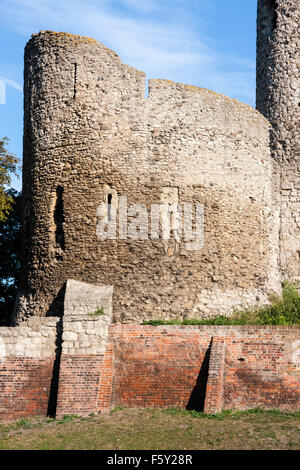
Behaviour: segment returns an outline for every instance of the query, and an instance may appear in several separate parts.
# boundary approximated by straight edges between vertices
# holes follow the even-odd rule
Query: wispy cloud
[[[19,91],[23,92],[23,87],[13,80],[8,79],[4,77],[0,76],[0,81],[1,81],[14,88]]]
[[[117,52],[124,62],[146,72],[150,78],[165,78],[210,88],[251,103],[253,102],[254,86],[254,64],[246,57],[225,57],[215,50],[213,41],[205,35],[204,23],[207,10],[214,8],[214,0],[153,0],[1,0],[1,18],[5,27],[27,37],[41,29],[50,29],[92,36]]]

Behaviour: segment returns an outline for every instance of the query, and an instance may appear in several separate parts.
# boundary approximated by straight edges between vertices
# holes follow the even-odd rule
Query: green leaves
[[[4,220],[0,221],[0,326],[9,325],[10,318],[12,314],[17,288],[20,266],[20,246],[21,242],[20,237],[21,209],[21,195],[14,190],[7,191],[8,196],[12,199],[13,203],[12,209],[8,217]]]
[[[12,154],[8,151],[6,147],[9,139],[5,137],[0,140],[0,222],[6,220],[9,212],[12,208],[13,203],[13,199],[6,190],[11,183],[11,174],[17,174],[17,164],[19,160]]]

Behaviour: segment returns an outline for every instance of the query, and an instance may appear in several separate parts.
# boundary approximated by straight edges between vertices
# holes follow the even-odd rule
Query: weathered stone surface
[[[149,96],[145,99],[145,74],[122,63],[118,56],[98,42],[84,37],[46,31],[34,35],[27,45],[25,53],[25,97],[23,185],[24,203],[24,230],[23,277],[19,299],[17,321],[29,315],[62,315],[65,283],[70,279],[93,284],[114,286],[114,320],[128,322],[158,317],[170,318],[181,316],[203,317],[230,313],[234,307],[266,302],[270,291],[280,292],[278,261],[279,218],[273,184],[273,164],[269,150],[269,124],[260,113],[246,105],[212,91],[163,80],[149,80]],[[204,247],[198,251],[187,251],[185,241],[153,239],[141,240],[128,239],[99,240],[96,233],[99,220],[97,209],[110,195],[113,207],[118,209],[118,196],[128,196],[128,206],[138,203],[146,206],[149,215],[151,204],[168,203],[204,204]]]
[[[16,327],[2,327],[0,330],[0,363],[11,357],[37,358],[41,359],[50,358],[55,358],[55,342],[57,334],[57,330],[59,326],[58,319],[41,318],[36,318],[33,322],[23,323],[22,326]]]
[[[300,178],[300,139],[299,135],[300,123],[300,77],[298,65],[300,58],[300,9],[298,0],[258,0],[257,69],[257,108],[272,123],[271,142],[271,152],[276,161],[280,163],[280,172],[281,184],[277,188],[279,192],[281,187],[280,237],[280,251],[279,264],[283,278],[288,278],[297,282],[300,288],[300,226],[298,220],[300,214],[299,210],[300,194],[299,182]]]
[[[116,54],[94,40],[64,33],[43,32],[33,36],[25,51],[25,69],[23,275],[17,306],[17,322],[33,314],[19,327],[0,329],[0,421],[7,421],[45,414],[57,403],[57,416],[108,411],[113,406],[196,406],[211,413],[225,409],[247,409],[259,406],[295,410],[299,409],[300,327],[270,326],[170,326],[112,325],[112,285],[115,291],[115,320],[137,323],[145,318],[225,315],[238,308],[266,302],[269,291],[280,291],[280,282],[285,276],[299,282],[300,174],[299,116],[300,106],[299,9],[298,0],[258,0],[257,107],[270,121],[272,128],[258,112],[243,104],[207,90],[162,80],[149,80],[149,98],[145,98],[145,74],[123,64]],[[110,198],[112,209],[119,211],[118,196],[128,196],[128,204],[141,203],[149,210],[152,203],[181,204],[186,202],[204,204],[205,242],[202,251],[190,253],[179,239],[138,241],[133,239],[99,240],[96,235],[99,216],[98,205]],[[45,315],[63,316],[63,320]]]
[[[112,320],[112,296],[113,290],[112,286],[97,286],[72,280],[68,280],[66,286],[64,309],[62,343],[62,357],[69,354],[104,354],[108,335],[108,328]]]
[[[112,316],[112,302],[113,286],[98,286],[72,280],[67,280],[64,304],[64,316],[71,315],[80,315],[93,314],[98,310],[103,309],[106,315]]]

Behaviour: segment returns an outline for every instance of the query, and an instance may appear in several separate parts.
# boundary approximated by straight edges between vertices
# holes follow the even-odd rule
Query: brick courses
[[[94,319],[93,338],[101,337],[97,344],[91,341],[89,354],[85,334],[91,335],[91,319],[81,320],[80,328],[85,347],[81,347],[79,337],[70,349],[70,338],[63,341],[60,363],[56,416],[75,414],[86,416],[92,413],[108,411],[116,406],[169,408],[178,407],[213,413],[226,409],[243,410],[258,407],[300,410],[300,327],[216,326],[161,326],[157,327],[128,324],[111,324],[105,340],[96,330],[103,331],[103,324]],[[54,325],[41,328],[42,334],[51,337],[52,347],[45,348],[45,336],[40,333],[36,338],[36,357],[26,357],[25,349],[18,352],[19,356],[12,350],[0,348],[0,421],[9,421],[39,415],[46,416],[53,370],[55,345]],[[29,337],[32,327],[5,328],[0,330],[0,340],[14,339],[14,344],[21,343],[25,333]],[[71,325],[78,330],[78,317],[74,324],[69,319],[65,320],[70,332]]]

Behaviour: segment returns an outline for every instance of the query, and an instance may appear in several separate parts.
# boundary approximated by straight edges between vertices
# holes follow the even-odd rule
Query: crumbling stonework
[[[300,284],[300,239],[299,235],[300,225],[300,139],[299,135],[300,123],[300,11],[298,0],[258,0],[258,9],[257,60],[257,108],[270,122],[272,126],[270,146],[272,155],[280,165],[280,183],[281,197],[280,252],[279,264],[283,277],[288,278]]]
[[[273,183],[273,164],[269,150],[269,124],[259,113],[247,105],[208,90],[163,80],[149,80],[149,96],[145,99],[145,74],[123,64],[115,53],[94,40],[84,37],[46,31],[33,36],[25,48],[25,96],[23,184],[24,198],[24,233],[23,278],[17,306],[17,322],[29,315],[61,315],[65,283],[70,278],[97,285],[104,284],[114,286],[114,317],[116,321],[129,322],[156,317],[197,317],[231,313],[233,308],[267,302],[269,292],[280,292],[278,261],[279,217]],[[143,204],[150,214],[152,203],[204,204],[204,245],[200,251],[188,251],[184,241],[154,239],[138,240],[118,236],[115,240],[99,240],[96,233],[99,222],[98,204],[110,202],[117,209],[119,196],[127,196],[128,205]]]
[[[64,299],[64,317],[77,319],[81,316],[89,315],[91,317],[96,317],[102,315],[106,318],[107,317],[111,318],[112,312],[112,302],[113,286],[97,286],[72,280],[68,280],[66,284],[66,289]]]

